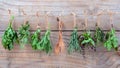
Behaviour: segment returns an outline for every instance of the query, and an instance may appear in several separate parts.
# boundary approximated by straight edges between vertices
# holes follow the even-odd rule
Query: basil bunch
[[[29,33],[30,26],[28,21],[25,21],[27,22],[23,25],[22,23],[22,25],[19,29],[18,31],[18,35],[19,43],[21,48],[24,48],[25,45],[29,43],[30,35],[30,31]]]
[[[41,33],[40,29],[37,29],[33,34],[31,38],[31,44],[33,49],[35,50],[40,49],[40,45],[37,43],[40,43],[41,40],[40,35],[40,31]]]
[[[12,27],[12,23],[14,19],[14,16],[11,16],[10,22],[8,27],[5,31],[2,37],[2,42],[3,46],[5,49],[12,50],[14,48],[14,44],[17,40],[18,37],[16,31],[14,31]]]
[[[106,41],[104,43],[104,47],[107,48],[108,52],[109,51],[113,48],[116,50],[117,50],[118,44],[118,40],[115,34],[115,29],[113,28],[111,28],[110,32],[107,33],[105,37]]]
[[[75,27],[74,30],[71,35],[70,42],[68,48],[68,52],[70,53],[76,51],[80,51],[81,47],[79,45],[78,38],[77,27]]]

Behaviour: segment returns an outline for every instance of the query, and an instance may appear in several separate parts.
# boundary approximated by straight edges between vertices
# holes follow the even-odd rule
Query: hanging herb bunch
[[[106,40],[104,44],[104,47],[107,48],[108,52],[109,51],[112,49],[113,49],[117,50],[118,44],[118,40],[115,34],[115,29],[113,28],[111,28],[110,32],[107,33],[105,37]]]
[[[87,25],[87,18],[85,18],[85,32],[78,37],[79,41],[79,44],[83,52],[83,56],[85,53],[85,47],[88,47],[89,49],[89,47],[95,51],[96,51],[95,43],[91,35],[91,32],[87,30],[86,31]],[[85,17],[87,17],[86,12],[85,13]]]
[[[12,50],[14,47],[14,43],[17,42],[17,37],[18,39],[17,32],[13,30],[12,25],[13,19],[14,21],[14,16],[11,16],[11,17],[8,28],[6,29],[2,37],[2,43],[4,48],[10,50]]]
[[[99,42],[104,42],[104,38],[105,34],[104,33],[99,27],[96,27],[95,36],[94,34],[95,41],[98,45]]]
[[[58,54],[64,52],[65,47],[64,42],[62,36],[62,31],[61,30],[63,25],[62,20],[61,22],[59,18],[57,18],[57,20],[59,24],[59,37],[58,42],[55,47],[55,52],[58,56]]]
[[[36,50],[41,49],[41,46],[39,44],[41,40],[41,36],[40,32],[41,32],[39,24],[37,26],[37,30],[32,34],[31,39],[31,43],[32,49]],[[39,22],[39,13],[37,12],[36,14],[37,18],[37,22]]]
[[[104,47],[107,48],[108,52],[109,51],[112,49],[113,49],[117,50],[118,46],[118,40],[115,34],[115,29],[113,28],[112,19],[112,12],[110,12],[110,18],[111,30],[108,32],[107,33],[105,37],[106,42],[105,40],[104,45]]]
[[[30,36],[30,31],[29,33],[30,26],[29,21],[26,21],[25,24],[21,24],[23,25],[19,28],[18,32],[18,36],[19,42],[21,48],[24,48],[26,44],[31,43],[29,42]]]
[[[85,46],[92,47],[90,48],[95,50],[93,51],[97,50],[95,48],[95,43],[91,35],[90,31],[86,32],[79,36],[79,44],[81,45],[81,49],[82,47],[84,51]]]
[[[105,34],[104,33],[100,28],[98,25],[99,25],[99,16],[98,14],[98,19],[96,20],[98,20],[96,24],[96,30],[94,36],[94,37],[96,44],[101,43],[99,42],[104,42],[104,38]]]
[[[46,31],[44,36],[43,36],[41,40],[38,44],[40,47],[38,49],[45,51],[46,53],[50,53],[52,50],[52,48],[50,38],[50,32],[51,34],[50,28],[50,24],[48,22],[48,15],[46,15],[46,19],[47,27],[47,31]]]
[[[37,43],[40,43],[41,40],[40,35],[40,31],[41,33],[40,29],[37,29],[33,34],[31,38],[31,41],[32,49],[36,50],[41,49],[39,44]]]
[[[77,51],[80,51],[81,49],[80,45],[79,47],[78,36],[76,24],[76,20],[75,15],[76,14],[72,13],[74,17],[73,20],[74,18],[74,29],[71,35],[70,42],[68,47],[68,51],[69,53]]]
[[[47,52],[45,53],[48,53],[52,51],[51,43],[50,38],[50,30],[48,29],[45,34],[43,38],[42,36],[41,42],[38,43],[38,49],[45,51]]]

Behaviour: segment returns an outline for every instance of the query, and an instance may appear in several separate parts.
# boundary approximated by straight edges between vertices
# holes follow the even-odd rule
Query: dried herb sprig
[[[17,32],[13,30],[12,25],[13,19],[14,21],[14,16],[11,16],[11,17],[8,28],[6,29],[2,37],[2,43],[4,48],[10,50],[12,50],[14,48],[14,44],[17,40],[18,36],[17,37]]]
[[[62,21],[58,20],[60,19],[58,17],[57,20],[59,24],[59,38],[57,43],[55,47],[55,52],[58,56],[58,54],[64,52],[65,47],[64,42],[62,36],[62,31],[61,30],[63,25]]]

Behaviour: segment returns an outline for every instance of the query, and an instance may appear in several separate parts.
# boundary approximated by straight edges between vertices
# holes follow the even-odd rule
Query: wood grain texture
[[[23,24],[25,18],[22,13],[20,9],[23,9],[28,16],[30,17],[29,20],[31,26],[30,30],[36,30],[36,27],[39,22],[41,30],[47,30],[44,28],[46,27],[45,20],[45,14],[46,10],[48,12],[50,11],[49,17],[49,21],[51,26],[51,30],[58,30],[58,22],[56,21],[56,17],[63,11],[64,11],[61,17],[64,24],[63,30],[71,30],[73,29],[73,19],[72,15],[70,15],[71,12],[75,12],[77,15],[77,22],[78,30],[83,30],[84,26],[84,20],[85,16],[83,14],[83,10],[87,10],[88,14],[88,25],[87,29],[94,30],[95,30],[96,18],[98,17],[93,15],[93,14],[97,14],[99,12],[104,9],[108,9],[115,12],[120,12],[120,0],[0,0],[0,41],[1,41],[1,37],[4,31],[7,27],[9,22],[9,18],[8,9],[10,9],[15,17],[15,19],[13,23],[13,28],[17,31],[21,24]],[[69,54],[67,53],[62,54],[58,56],[57,56],[53,53],[49,55],[45,53],[40,51],[33,51],[30,45],[26,45],[25,49],[22,50],[20,49],[18,44],[16,44],[14,50],[10,51],[5,50],[2,46],[1,42],[0,43],[0,68],[120,68],[120,57],[117,55],[115,51],[112,51],[108,52],[104,47],[103,49],[103,44],[101,44],[98,46],[97,47],[97,51],[95,52],[89,49],[86,49],[85,59],[82,54],[78,53]],[[109,15],[107,14],[103,14],[100,18],[100,27],[105,30],[109,30],[110,28],[109,19]],[[120,31],[120,14],[115,14],[113,17],[113,21],[114,27],[115,29]],[[58,39],[58,31],[54,31],[52,32],[51,33],[51,39],[52,47],[54,48]],[[63,37],[66,48],[67,47],[69,43],[71,31],[66,32],[66,31],[63,32]],[[40,14],[39,21],[35,15],[38,10]],[[120,32],[116,32],[116,34],[119,39],[119,45],[120,43]],[[78,33],[80,34],[83,32],[82,31]],[[42,33],[42,35],[44,35],[44,31]],[[95,31],[91,32],[94,33],[94,32]]]

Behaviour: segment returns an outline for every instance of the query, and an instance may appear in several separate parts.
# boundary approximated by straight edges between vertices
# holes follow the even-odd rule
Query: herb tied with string
[[[19,42],[21,48],[24,48],[26,44],[31,43],[29,42],[30,36],[30,31],[29,33],[30,26],[29,21],[25,21],[27,22],[25,24],[21,24],[23,25],[19,28],[18,32],[18,36]]]
[[[96,44],[101,43],[99,42],[104,42],[104,38],[105,34],[104,33],[100,28],[99,26],[100,22],[100,18],[99,18],[101,14],[102,13],[98,13],[97,17],[96,30],[94,36],[94,37]]]
[[[95,51],[96,51],[96,48],[95,43],[91,35],[91,32],[87,30],[87,15],[86,10],[84,13],[86,18],[85,19],[85,32],[78,37],[79,41],[79,45],[80,45],[82,52],[83,50],[83,56],[85,53],[85,47],[88,47],[89,49],[89,47]]]
[[[14,43],[17,42],[17,37],[18,39],[17,32],[13,30],[12,25],[13,19],[14,21],[14,16],[11,16],[11,17],[8,28],[6,29],[2,37],[2,43],[4,48],[10,50],[12,50],[14,47]]]
[[[110,21],[111,27],[110,25],[111,30],[108,32],[107,33],[105,37],[104,47],[107,48],[108,52],[109,51],[112,49],[113,49],[117,50],[118,46],[118,40],[115,34],[116,31],[115,30],[113,27],[112,21],[113,19],[112,15],[113,17],[113,12],[109,12],[110,16]]]
[[[68,48],[68,52],[70,53],[76,51],[80,51],[81,49],[81,47],[79,45],[78,38],[77,27],[75,27],[71,35],[70,42]]]
[[[37,24],[37,30],[32,34],[31,39],[31,43],[32,49],[37,50],[41,50],[42,48],[39,44],[41,40],[41,32],[39,24]],[[36,14],[37,18],[37,22],[39,23],[39,13],[37,12]]]
[[[68,51],[69,53],[77,51],[81,51],[81,47],[79,46],[78,37],[77,29],[76,24],[76,19],[75,14],[73,14],[74,18],[74,29],[71,35],[70,42],[69,41]]]
[[[118,40],[115,34],[115,29],[114,28],[110,28],[112,29],[108,32],[107,33],[105,37],[106,42],[105,40],[104,45],[104,47],[107,48],[108,52],[109,51],[112,49],[113,49],[117,50],[118,44]]]
[[[48,21],[48,15],[46,13],[46,18],[47,30],[45,33],[45,34],[42,38],[40,42],[38,43],[39,47],[38,49],[45,51],[46,53],[50,53],[52,50],[52,48],[50,38],[51,31],[50,30],[50,23]]]
[[[48,29],[45,34],[44,37],[43,36],[39,44],[37,45],[40,45],[40,48],[37,49],[40,49],[46,52],[46,53],[50,53],[52,50],[52,48],[50,38],[50,31],[51,33],[50,29]]]
[[[90,31],[89,31],[87,32],[86,32],[79,36],[79,42],[81,43],[79,43],[81,46],[81,48],[84,48],[85,46],[92,47],[90,48],[95,50],[95,43],[91,35]]]
[[[57,19],[59,26],[59,38],[57,43],[55,47],[55,52],[58,56],[58,54],[64,52],[65,47],[62,35],[62,30],[61,32],[63,24],[63,23],[58,17]]]

